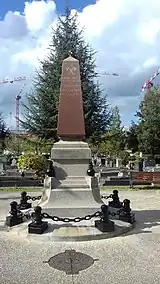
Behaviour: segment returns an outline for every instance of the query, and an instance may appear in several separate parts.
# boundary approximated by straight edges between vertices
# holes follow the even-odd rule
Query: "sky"
[[[0,84],[0,111],[3,111],[5,119],[8,125],[15,129],[15,97],[26,82],[22,94],[22,98],[21,103],[25,101],[25,94],[31,89],[31,81],[39,65],[38,60],[45,58],[47,48],[50,41],[50,32],[51,26],[56,26],[57,15],[63,15],[65,5],[68,4],[73,13],[77,10],[79,17],[79,23],[84,29],[84,34],[85,38],[97,52],[96,59],[97,68],[98,72],[105,71],[111,73],[118,73],[120,77],[106,76],[100,76],[99,80],[104,91],[108,96],[108,101],[112,107],[117,105],[120,110],[123,126],[129,126],[131,120],[136,120],[135,115],[139,104],[144,95],[141,91],[141,88],[144,83],[160,66],[160,54],[159,50],[160,42],[160,0],[151,0],[100,0],[96,2],[96,0],[54,0],[43,1],[4,0],[0,6],[0,69],[0,80],[20,76],[26,76],[27,80],[10,84]],[[155,85],[160,83],[160,76],[154,81]],[[20,112],[22,117],[22,108],[20,104]]]

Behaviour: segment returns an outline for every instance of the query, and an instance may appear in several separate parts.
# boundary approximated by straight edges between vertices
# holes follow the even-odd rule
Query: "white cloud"
[[[153,58],[149,58],[144,62],[143,67],[145,68],[149,68],[155,66],[157,64],[158,60],[156,57],[151,57]]]
[[[42,29],[48,28],[48,26],[51,22],[53,19],[54,14],[56,9],[56,5],[55,5],[54,1],[46,1],[48,2],[43,1],[37,2],[39,1],[33,1],[32,3],[28,2],[25,2],[25,7],[24,12],[26,21],[28,28],[31,32],[36,32]]]
[[[85,29],[85,34],[90,37],[96,37],[101,35],[107,26],[113,25],[120,17],[123,12],[124,4],[125,4],[125,0],[114,0],[110,1],[102,0],[96,3],[96,5],[90,5],[84,8],[82,13],[79,13],[80,22]]]
[[[156,37],[160,31],[160,17],[158,20],[158,18],[156,19],[152,19],[145,22],[143,22],[140,24],[139,31],[139,35],[141,41],[142,39],[142,41],[147,43],[148,44],[154,45],[156,42]]]
[[[160,1],[156,0],[152,1],[148,0],[134,1],[136,0],[99,0],[96,4],[87,6],[79,14],[80,25],[85,28],[85,37],[97,51],[97,61],[98,69],[106,71],[119,73],[119,77],[106,76],[101,77],[102,86],[108,94],[109,101],[114,105],[118,105],[121,111],[124,124],[128,124],[133,117],[141,97],[141,86],[155,71],[159,67],[160,61],[159,47],[160,43],[160,19],[159,15],[160,7]],[[0,21],[0,43],[1,47],[0,58],[0,78],[19,76],[32,76],[35,68],[38,66],[38,58],[44,58],[49,43],[51,26],[56,24],[57,17],[55,1],[49,1],[41,1],[25,2],[24,13],[8,11],[3,20]],[[10,85],[0,85],[1,91],[1,95],[0,100],[1,110],[5,111],[6,116],[9,122],[10,111],[15,117],[15,96],[23,84],[23,82]],[[73,9],[72,13],[76,12]],[[29,80],[27,82],[29,87]]]

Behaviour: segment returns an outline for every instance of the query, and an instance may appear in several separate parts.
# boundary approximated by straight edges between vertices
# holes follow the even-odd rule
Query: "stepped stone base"
[[[98,181],[96,177],[88,177],[86,173],[88,168],[89,162],[91,159],[91,151],[87,143],[83,142],[60,141],[60,142],[54,144],[54,148],[52,149],[51,156],[55,168],[56,178],[52,178],[46,177],[45,179],[44,186],[45,186],[42,198],[39,205],[42,207],[43,211],[49,214],[59,215],[63,211],[65,215],[62,217],[72,217],[83,216],[89,214],[91,214],[100,209],[100,208],[103,203],[100,196],[100,191],[98,187]]]
[[[103,203],[100,196],[100,192],[98,186],[98,182],[96,177],[84,177],[84,184],[78,185],[75,178],[73,178],[70,184],[68,178],[65,183],[61,183],[58,188],[51,188],[51,185],[56,184],[57,180],[53,178],[46,177],[45,184],[47,180],[49,186],[50,184],[50,188],[46,189],[43,193],[42,198],[39,204],[46,213],[51,214],[57,215],[63,217],[77,217],[78,215],[82,216],[93,213],[100,209],[100,208]],[[61,215],[63,211],[64,215]]]

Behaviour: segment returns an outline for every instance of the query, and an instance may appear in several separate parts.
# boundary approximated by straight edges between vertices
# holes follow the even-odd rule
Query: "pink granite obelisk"
[[[98,182],[96,177],[91,177],[87,176],[87,171],[89,163],[91,159],[91,150],[88,144],[82,140],[85,136],[85,130],[82,95],[80,73],[79,61],[71,56],[70,55],[67,59],[63,60],[62,67],[61,86],[60,90],[59,111],[58,118],[57,133],[60,139],[58,142],[54,143],[51,153],[51,158],[53,161],[55,172],[55,177],[48,178],[44,179],[47,186],[44,195],[46,199],[43,204],[43,208],[45,208],[45,212],[68,217],[69,216],[82,216],[86,213],[89,214],[95,211],[102,203],[98,186]]]
[[[58,118],[57,133],[60,138],[65,140],[69,139],[74,140],[82,140],[85,136],[85,127],[84,120],[83,105],[81,85],[79,61],[71,56],[63,60],[62,66],[61,85],[60,90],[59,111]]]

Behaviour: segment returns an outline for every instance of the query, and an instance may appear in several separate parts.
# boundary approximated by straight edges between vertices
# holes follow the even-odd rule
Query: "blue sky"
[[[99,0],[96,4],[96,0],[68,0],[69,7],[77,10],[78,12],[80,26],[84,28],[84,36],[87,42],[97,51],[96,62],[99,71],[105,71],[111,73],[118,73],[120,77],[104,76],[100,76],[99,79],[105,92],[108,96],[108,101],[112,107],[117,105],[120,110],[122,121],[124,126],[128,126],[133,118],[135,121],[135,115],[139,104],[144,95],[141,91],[142,86],[154,73],[160,66],[160,55],[159,51],[160,41],[160,0]],[[57,15],[64,13],[65,0],[35,1],[34,2],[21,0],[0,0],[0,47],[0,79],[24,76],[28,78],[22,96],[20,113],[22,114],[22,102],[25,102],[25,95],[32,85],[31,77],[33,79],[35,69],[39,68],[39,60],[45,58],[48,46],[50,42],[50,27],[56,25]],[[12,84],[0,84],[0,111],[4,112],[6,121],[10,122],[10,111],[15,118],[15,97],[22,87],[24,82]],[[160,83],[160,76],[153,82],[156,84]]]
[[[71,9],[76,9],[80,11],[86,6],[90,4],[93,4],[97,1],[95,0],[55,0],[58,12],[63,14],[65,3],[69,3],[68,4]],[[0,17],[3,18],[4,16],[8,11],[8,10],[13,11],[18,11],[23,12],[24,10],[24,2],[25,4],[26,0],[1,0],[0,7]],[[39,1],[41,0],[36,0]],[[28,1],[31,2],[33,1]]]

